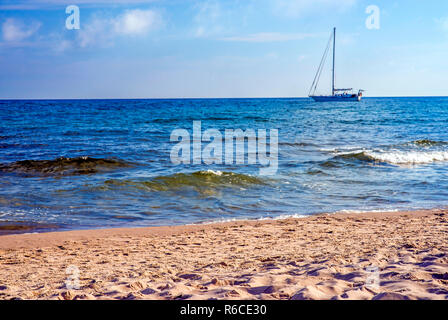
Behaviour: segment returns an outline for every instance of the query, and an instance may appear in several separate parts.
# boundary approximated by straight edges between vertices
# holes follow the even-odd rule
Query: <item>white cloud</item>
[[[79,45],[82,47],[86,47],[92,45],[109,46],[113,44],[115,38],[119,36],[143,36],[159,28],[163,25],[163,21],[162,17],[158,12],[151,10],[144,10],[136,9],[134,10],[127,10],[121,15],[111,18],[94,17],[91,21],[83,25],[79,31],[78,38]]]
[[[300,40],[311,37],[316,36],[312,34],[300,33],[274,33],[258,33],[245,36],[235,36],[222,38],[221,40],[227,41],[242,42],[251,42],[255,43],[272,42],[283,42],[287,41]]]
[[[11,18],[10,18],[5,20],[6,21],[2,24],[2,28],[3,40],[11,42],[19,42],[26,39],[30,37],[37,32],[41,25],[41,23],[37,22],[33,22],[27,24],[21,21]]]
[[[95,17],[94,19],[87,23],[82,25],[80,30],[78,32],[78,42],[81,47],[86,47],[92,45],[108,46],[112,43],[113,35],[113,27],[108,19],[104,19]]]
[[[274,4],[275,11],[279,14],[292,17],[296,17],[324,10],[327,11],[340,10],[344,10],[354,5],[358,0],[272,0]]]
[[[120,34],[131,35],[140,35],[145,34],[157,28],[162,24],[162,20],[160,15],[156,12],[151,10],[144,10],[136,9],[134,10],[128,10],[122,15],[113,21],[114,27],[116,32]]]

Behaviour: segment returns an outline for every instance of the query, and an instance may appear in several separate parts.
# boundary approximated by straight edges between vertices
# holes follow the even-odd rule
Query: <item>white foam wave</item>
[[[426,151],[428,152],[420,151],[391,151],[387,152],[365,151],[364,153],[375,160],[392,164],[402,165],[407,164],[426,164],[436,162],[448,161],[448,151]]]
[[[320,148],[319,151],[324,152],[339,154],[350,153],[354,152],[356,150],[364,150],[363,147],[354,145],[354,146],[337,147],[329,148]]]
[[[204,171],[200,171],[200,173],[205,174],[212,174],[218,176],[222,176],[223,174],[223,172],[218,170],[218,171],[211,170],[208,170]]]
[[[340,210],[333,213],[334,214],[352,214],[371,213],[390,213],[403,211],[405,209],[381,209],[371,210],[367,209],[365,210]]]
[[[264,221],[274,221],[278,220],[295,219],[300,219],[308,217],[310,217],[310,215],[291,214],[289,215],[280,215],[275,217],[271,217],[249,218],[237,218],[219,219],[215,219],[207,221],[197,223],[187,224],[190,225],[205,225],[221,223],[237,222]]]

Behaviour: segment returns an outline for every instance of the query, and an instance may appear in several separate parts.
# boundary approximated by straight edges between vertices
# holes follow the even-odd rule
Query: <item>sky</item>
[[[448,96],[448,1],[444,0],[368,0],[110,0],[0,0],[0,99],[190,98],[275,97],[302,97],[307,96],[333,27],[337,27],[336,46],[336,86],[367,90],[365,96]],[[331,82],[331,64],[327,60],[317,93],[329,93]],[[73,27],[72,11],[65,12],[70,4],[79,7],[79,29],[67,28],[67,20]],[[366,10],[374,5],[375,11]]]

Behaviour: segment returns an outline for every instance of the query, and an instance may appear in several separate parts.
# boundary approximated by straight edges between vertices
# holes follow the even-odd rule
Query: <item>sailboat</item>
[[[341,101],[361,101],[363,94],[364,90],[360,90],[356,93],[353,93],[353,88],[337,89],[335,87],[335,60],[336,38],[336,28],[334,28],[321,61],[309,93],[309,97],[318,102]],[[328,53],[330,49],[331,42],[333,42],[333,55],[332,78],[332,91],[331,95],[317,95],[315,94],[324,65],[327,58]]]

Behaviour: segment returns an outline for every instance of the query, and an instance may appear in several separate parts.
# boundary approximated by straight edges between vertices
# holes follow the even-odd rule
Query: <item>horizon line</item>
[[[0,98],[0,101],[47,101],[51,100],[58,101],[81,100],[207,100],[211,100],[218,99],[222,100],[227,99],[311,99],[310,97],[304,96],[298,96],[296,97],[171,97],[137,98]],[[448,95],[444,96],[432,95],[426,96],[374,96],[364,97],[361,99],[380,98],[448,98]]]

